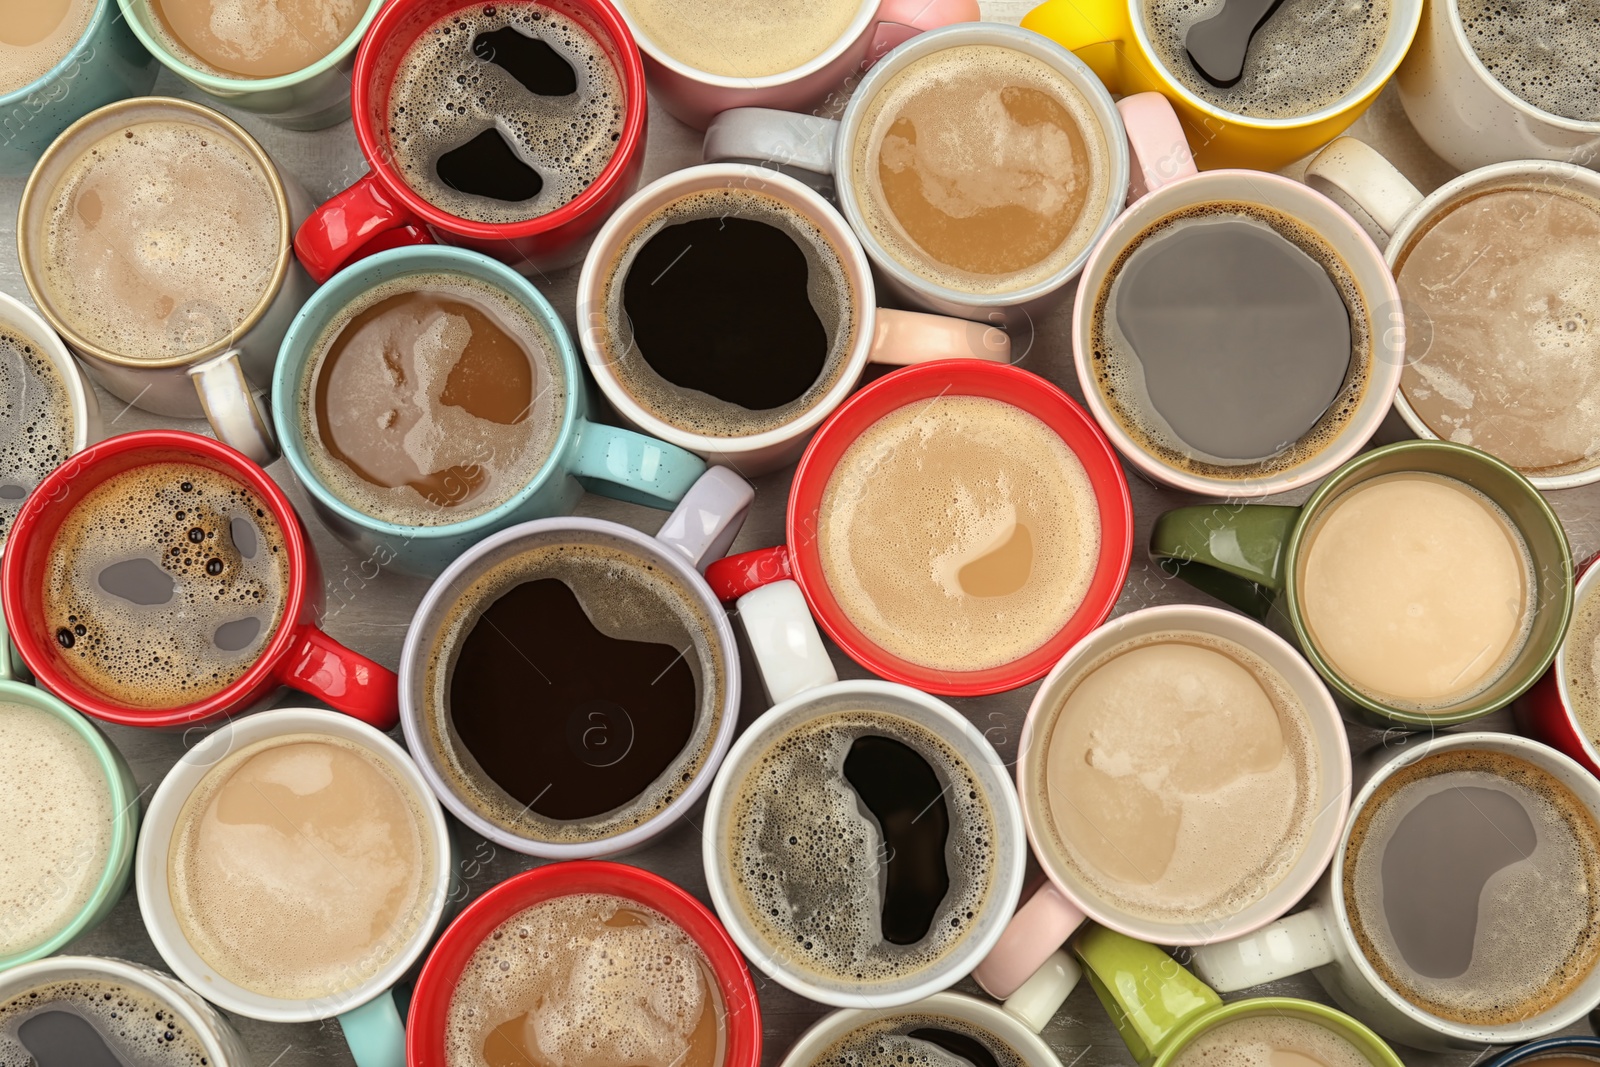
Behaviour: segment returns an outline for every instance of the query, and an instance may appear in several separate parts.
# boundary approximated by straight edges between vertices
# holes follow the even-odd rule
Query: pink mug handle
[[[868,54],[868,63],[875,62],[897,46],[923,32],[956,23],[981,21],[981,13],[977,0],[883,0],[878,10],[876,30]]]
[[[1130,204],[1151,192],[1197,172],[1192,152],[1178,117],[1166,97],[1158,92],[1145,92],[1122,98],[1116,105],[1123,119],[1130,147],[1131,162],[1128,200]]]
[[[1014,914],[995,946],[973,972],[973,977],[986,992],[998,999],[1007,999],[1032,976],[1085,920],[1085,914],[1052,883],[1047,881]]]
[[[389,731],[399,722],[398,679],[394,672],[340,644],[314,625],[304,624],[297,628],[293,641],[277,668],[278,680],[283,684],[318,698],[337,710],[350,715],[382,731]]]

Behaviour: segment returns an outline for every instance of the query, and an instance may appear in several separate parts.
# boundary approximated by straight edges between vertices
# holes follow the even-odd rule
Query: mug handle
[[[385,990],[375,998],[356,1008],[340,1014],[337,1018],[357,1067],[406,1067],[406,1036],[403,1022],[395,1004],[392,990]]]
[[[1365,142],[1342,135],[1317,154],[1307,166],[1304,180],[1307,185],[1327,196],[1358,221],[1380,247],[1386,245],[1389,237],[1423,201],[1423,194],[1386,159]]]
[[[1002,1005],[1005,1011],[1017,1018],[1035,1032],[1041,1032],[1066,1000],[1082,977],[1082,967],[1063,949],[1057,948],[1048,958],[1043,965],[1014,992]]]
[[[720,601],[735,602],[735,612],[747,633],[770,704],[777,704],[804,691],[839,680],[800,587],[792,578],[791,556],[786,545],[731,555],[708,566],[705,578]]]
[[[1084,913],[1051,882],[1045,881],[1030,898],[1017,909],[993,948],[973,972],[974,979],[990,996],[1009,1001],[1036,979],[1040,980],[1028,997],[1018,1001],[1019,1015],[1035,1016],[1042,1012],[1046,1021],[1071,990],[1070,986],[1060,993],[1060,1000],[1044,1009],[1052,987],[1039,973],[1048,968],[1052,955],[1086,920]]]
[[[191,367],[188,373],[197,391],[203,411],[217,438],[264,468],[280,455],[274,431],[261,403],[265,391],[253,391],[245,376],[240,362],[241,350],[233,348]]]
[[[678,505],[708,467],[705,461],[687,450],[631,430],[606,424],[583,420],[578,428],[573,455],[572,473],[587,490],[600,495],[657,508],[672,508]]]
[[[880,365],[905,366],[946,359],[971,358],[1004,363],[1010,362],[1010,338],[1004,331],[988,323],[947,316],[879,307],[875,311],[874,332],[868,354],[869,361]]]
[[[896,47],[921,33],[950,24],[981,21],[982,14],[977,0],[882,0],[877,13],[877,20],[873,39],[867,55],[867,64],[873,64]]]
[[[1091,69],[1113,95],[1127,95],[1130,91],[1147,88],[1142,79],[1129,78],[1125,68],[1127,44],[1134,36],[1128,0],[1046,0],[1022,18],[1021,26],[1045,36],[1078,55]]]
[[[371,171],[315,209],[297,231],[294,238],[295,251],[302,265],[319,285],[354,261],[390,248],[434,243],[425,223],[378,184]]]
[[[350,715],[382,731],[391,730],[399,721],[398,680],[394,672],[340,644],[313,624],[304,623],[297,628],[294,639],[275,671],[279,682],[320,699],[335,709]]]
[[[834,170],[836,141],[840,123],[833,119],[767,108],[743,107],[725,110],[714,117],[706,129],[701,160],[706,163],[728,161],[755,161],[802,169],[823,175],[831,175]]]
[[[1236,992],[1330,964],[1334,961],[1333,939],[1326,930],[1321,910],[1315,906],[1280,919],[1250,934],[1236,939],[1208,944],[1193,949],[1190,963],[1195,973],[1211,987],[1221,993]]]
[[[748,515],[754,496],[754,486],[731,470],[721,466],[708,468],[694,484],[657,533],[656,538],[683,556],[698,570],[703,571],[709,562],[721,558],[732,544]]]
[[[1150,553],[1165,574],[1177,578],[1257,619],[1265,619],[1285,583],[1284,549],[1302,511],[1297,507],[1274,505],[1216,505],[1173,509],[1159,516],[1151,533]]]
[[[1221,998],[1160,948],[1100,926],[1091,926],[1073,942],[1073,950],[1085,967],[1088,979],[1136,1061],[1146,1067],[1167,1050],[1173,1035],[1198,1016],[1221,1008]]]
[[[1169,100],[1159,92],[1146,92],[1124,97],[1115,104],[1122,118],[1129,144],[1131,160],[1128,199],[1129,204],[1164,186],[1197,173],[1196,163],[1181,124]]]

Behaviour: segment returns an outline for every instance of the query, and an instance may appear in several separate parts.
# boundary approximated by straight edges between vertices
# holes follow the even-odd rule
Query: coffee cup
[[[348,119],[352,57],[364,33],[381,6],[381,0],[347,0],[301,15],[300,10],[246,9],[219,33],[213,24],[215,5],[174,0],[118,0],[122,15],[143,46],[167,68],[218,103],[253,113],[290,130],[319,130]]]
[[[280,708],[229,723],[190,748],[167,774],[151,798],[138,846],[135,873],[141,916],[157,950],[179,979],[228,1012],[273,1023],[303,1023],[337,1018],[360,1067],[387,1067],[404,1062],[405,1032],[390,988],[420,960],[443,923],[455,868],[452,840],[441,809],[405,750],[374,728],[347,716],[316,709]]]
[[[206,437],[179,431],[141,431],[119,435],[86,449],[50,474],[25,503],[13,527],[0,574],[10,632],[24,663],[43,686],[94,718],[129,726],[183,728],[233,717],[263,705],[286,685],[387,730],[397,721],[394,673],[332,640],[317,626],[324,590],[312,545],[288,499],[263,470],[233,450]]]
[[[1557,10],[1540,5],[1520,5],[1510,10],[1476,0],[1428,0],[1415,41],[1396,73],[1401,103],[1413,127],[1428,147],[1460,171],[1509,160],[1546,159],[1593,165],[1600,150],[1600,114],[1584,111],[1583,93],[1590,93],[1586,106],[1593,108],[1592,80],[1563,65],[1561,56],[1568,51],[1582,64],[1596,46],[1592,31],[1579,21],[1561,24]]]
[[[1175,605],[1138,610],[1106,624],[1076,644],[1048,676],[1028,709],[1017,761],[1018,792],[1032,852],[1049,878],[1020,908],[975,977],[989,993],[1029,1004],[1018,1012],[1041,1028],[1077,982],[1076,969],[1052,963],[1052,954],[1086,919],[1151,944],[1194,945],[1259,929],[1287,912],[1317,880],[1334,849],[1349,802],[1351,775],[1346,734],[1336,707],[1320,679],[1290,645],[1257,623],[1215,608]]]
[[[487,255],[464,249],[430,246],[391,249],[349,267],[315,292],[288,328],[272,376],[272,411],[278,442],[323,524],[374,565],[433,577],[481,538],[516,523],[571,512],[584,489],[661,509],[676,506],[706,465],[676,446],[590,419],[589,393],[565,324],[531,281]],[[209,411],[241,413],[241,417],[213,419],[223,440],[241,449],[257,437],[247,417],[249,397],[242,375],[225,362],[212,363],[198,382]],[[380,343],[404,352],[411,392],[388,378]],[[472,348],[478,392],[449,396],[449,376],[465,364]],[[400,429],[380,433],[370,429],[381,417]]]
[[[1254,24],[1236,19],[1195,19],[1193,8],[1172,0],[1048,0],[1025,15],[1021,24],[1080,54],[1115,96],[1157,92],[1168,98],[1178,114],[1201,169],[1234,168],[1276,171],[1323,145],[1361,116],[1386,84],[1406,54],[1421,19],[1423,0],[1392,0],[1383,19],[1372,19],[1370,5],[1330,7],[1306,2],[1284,6]],[[1216,57],[1203,72],[1192,57],[1197,51],[1191,25],[1212,20],[1223,33],[1204,42]],[[1254,62],[1243,46],[1255,41]],[[1274,63],[1282,65],[1279,77],[1271,77]]]
[[[914,307],[1021,329],[1057,303],[1127,199],[1128,154],[1122,121],[1107,90],[1078,57],[1038,34],[1006,25],[970,22],[924,33],[893,50],[865,76],[840,120],[788,111],[742,108],[720,113],[708,129],[703,157],[708,161],[760,159],[833,177],[837,201],[889,292]]]
[[[20,34],[14,42],[9,33],[1,39],[9,75],[0,85],[0,175],[15,176],[26,175],[52,140],[82,115],[114,100],[149,93],[159,68],[118,14],[114,0],[78,0],[32,6],[25,19],[19,14],[7,28]]]
[[[754,3],[697,10],[690,6],[653,4],[646,0],[623,0],[618,5],[640,47],[650,88],[670,115],[702,131],[717,113],[735,107],[771,107],[807,113],[849,93],[855,80],[895,46],[920,33],[949,24],[978,21],[982,15],[975,0],[830,0],[821,7],[792,8],[785,12]]]
[[[291,255],[290,234],[310,206],[296,183],[281,174],[261,146],[238,124],[208,107],[170,97],[143,97],[110,104],[83,117],[61,134],[45,152],[23,191],[17,231],[22,274],[36,305],[100,384],[121,400],[161,415],[196,418],[207,414],[189,373],[219,355],[234,349],[251,389],[267,384],[278,342],[312,286]],[[266,462],[270,442],[258,441],[248,451]],[[145,265],[139,273],[127,268],[129,261]]]
[[[1006,361],[1010,340],[996,328],[961,320],[877,307],[872,272],[859,240],[838,211],[805,185],[783,174],[743,164],[710,164],[677,171],[640,190],[610,217],[590,248],[578,282],[577,315],[583,358],[624,423],[751,477],[778,469],[796,460],[813,430],[856,388],[869,362],[898,365],[959,357]]]
[[[31,1063],[30,1039],[61,1059],[42,1062],[103,1063],[132,1062],[160,1067],[181,1067],[202,1061],[214,1067],[248,1067],[253,1061],[242,1039],[222,1014],[177,979],[152,968],[115,958],[65,955],[39,960],[0,974],[0,1022],[4,1027],[0,1051]]]
[[[1340,137],[1309,163],[1305,180],[1351,210],[1387,248],[1385,256],[1396,277],[1406,316],[1405,364],[1394,407],[1417,436],[1474,445],[1512,464],[1541,490],[1570,488],[1600,480],[1600,456],[1589,455],[1586,412],[1595,388],[1585,379],[1588,308],[1582,281],[1594,274],[1585,231],[1600,232],[1600,176],[1576,164],[1539,159],[1497,163],[1460,175],[1425,197],[1379,153],[1354,138]],[[1525,313],[1531,306],[1546,310],[1543,318]]]
[[[702,797],[736,730],[741,689],[738,651],[726,615],[698,571],[704,561],[724,553],[744,521],[754,490],[722,467],[704,473],[654,537],[610,521],[576,517],[539,519],[502,530],[466,550],[430,587],[410,624],[401,658],[401,718],[408,744],[433,792],[458,819],[499,846],[548,859],[592,858],[632,851],[669,829]]]
[[[321,283],[355,260],[390,247],[438,242],[482,251],[529,274],[575,263],[595,231],[636,186],[643,165],[647,104],[642,62],[627,25],[605,0],[543,0],[486,7],[471,0],[400,0],[382,6],[362,39],[351,78],[350,114],[369,172],[315,210],[294,236],[297,257],[314,280]],[[533,163],[564,151],[564,169],[535,170]],[[429,32],[447,19],[461,23],[455,36]],[[530,140],[514,147],[505,137],[514,124]],[[525,55],[508,55],[509,68],[495,61],[501,49],[521,50]],[[532,88],[513,75],[512,68],[536,79]],[[569,97],[573,105],[546,102]]]
[[[1408,441],[1371,450],[1339,468],[1301,506],[1219,505],[1175,509],[1159,517],[1151,534],[1150,551],[1165,571],[1249,614],[1280,623],[1355,719],[1381,729],[1430,730],[1466,723],[1507,705],[1536,682],[1554,659],[1572,614],[1572,564],[1565,532],[1546,502],[1524,476],[1476,448],[1439,441]],[[1403,526],[1405,537],[1387,537]]]
[[[975,997],[949,991],[938,993],[902,1007],[845,1008],[829,1013],[806,1030],[786,1054],[779,1067],[824,1067],[843,1062],[885,1063],[906,1061],[888,1059],[902,1052],[930,1052],[929,1045],[948,1052],[957,1047],[970,1054],[982,1048],[998,1063],[1015,1063],[1027,1067],[1060,1067],[1056,1053],[1035,1032],[1010,1013]],[[861,1060],[841,1060],[852,1051],[861,1056]],[[975,1041],[977,1049],[965,1044]]]
[[[1560,751],[1600,777],[1600,749],[1596,745],[1594,698],[1592,694],[1593,658],[1596,649],[1597,602],[1594,591],[1600,583],[1600,569],[1594,566],[1597,557],[1592,557],[1579,566],[1579,577],[1575,587],[1572,620],[1549,670],[1513,707],[1519,731]]]
[[[525,1027],[553,1043],[585,1039],[585,1051],[648,1042],[651,1050],[668,1049],[662,1059],[692,1067],[758,1067],[761,1061],[762,1029],[757,992],[743,960],[714,915],[689,892],[655,874],[617,862],[570,861],[550,864],[509,877],[476,899],[441,935],[416,982],[409,1014],[405,1062],[415,1067],[455,1067],[480,1061],[484,1030],[512,1063]],[[613,952],[604,965],[608,980],[592,997],[562,989],[562,996],[540,1003],[541,983],[561,980],[550,972],[584,965],[606,949],[596,944],[598,928],[606,931]],[[556,934],[565,935],[542,960],[533,954]],[[600,925],[606,915],[618,920],[610,927]],[[514,927],[521,938],[500,938]]]
[[[1217,941],[1194,950],[1192,967],[1209,985],[1226,994],[1311,969],[1335,1001],[1390,1040],[1425,1049],[1475,1049],[1543,1038],[1580,1021],[1600,999],[1600,971],[1594,968],[1600,907],[1593,894],[1593,841],[1600,823],[1600,783],[1569,758],[1534,741],[1508,734],[1469,731],[1375,749],[1357,762],[1358,787],[1331,863],[1305,909],[1241,939]],[[1554,884],[1582,885],[1569,894],[1551,893]]]
[[[1404,336],[1399,297],[1383,256],[1357,223],[1332,201],[1292,180],[1252,170],[1196,171],[1182,131],[1164,97],[1147,92],[1118,101],[1133,148],[1136,201],[1113,222],[1083,267],[1073,310],[1072,339],[1077,378],[1089,409],[1120,452],[1148,481],[1205,496],[1252,497],[1281,492],[1317,481],[1360,450],[1386,417],[1402,370]]]
[[[1014,689],[1042,677],[1067,650],[1106,618],[1117,600],[1131,556],[1132,505],[1122,470],[1102,433],[1066,394],[1030,371],[973,360],[953,360],[898,370],[870,384],[845,402],[813,437],[794,475],[782,545],[731,556],[708,567],[707,578],[722,601],[743,603],[769,585],[813,615],[839,648],[880,677],[940,695],[974,696]],[[941,522],[917,511],[917,494],[953,493],[962,505]],[[768,675],[763,664],[763,680],[774,703],[798,691],[786,673]],[[904,574],[929,574],[926,583],[895,590]],[[935,484],[916,469],[923,459],[943,476]],[[922,425],[932,444],[911,440]],[[887,615],[876,605],[887,597],[894,602]],[[739,608],[749,633],[749,609]]]
[[[1578,1036],[1574,1037],[1556,1037],[1530,1043],[1505,1053],[1489,1063],[1488,1067],[1514,1067],[1544,1062],[1549,1067],[1571,1067],[1575,1064],[1586,1064],[1590,1062],[1600,1062],[1600,1038]]]

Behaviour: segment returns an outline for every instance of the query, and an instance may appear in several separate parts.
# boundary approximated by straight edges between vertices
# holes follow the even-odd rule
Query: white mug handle
[[[1004,1010],[1017,1018],[1036,1033],[1042,1031],[1079,982],[1082,975],[1081,965],[1063,948],[1057,948],[1039,969],[1002,1003]]]
[[[1250,988],[1329,964],[1334,960],[1333,942],[1326,929],[1321,908],[1313,907],[1278,920],[1245,937],[1201,946],[1193,951],[1190,967],[1196,975],[1219,993],[1228,993]]]
[[[202,408],[218,439],[264,467],[279,456],[279,448],[272,426],[262,407],[262,395],[252,389],[242,370],[239,348],[232,348],[191,367],[188,373],[197,391]]]
[[[728,161],[758,161],[799,168],[823,175],[832,175],[835,163],[835,145],[840,123],[833,119],[767,108],[746,107],[726,110],[717,115],[706,129],[701,160],[706,163]]]
[[[802,692],[838,680],[808,605],[797,583],[790,579],[783,579],[757,588],[739,598],[736,607],[752,648],[769,702],[774,705]]]
[[[748,515],[755,492],[750,483],[725,467],[710,467],[696,480],[656,534],[656,538],[687,559],[696,570],[703,571],[706,565],[726,554]]]
[[[1363,142],[1344,135],[1330,143],[1307,166],[1305,184],[1326,195],[1358,221],[1379,246],[1383,247],[1409,214],[1423,201],[1424,197],[1387,159]]]

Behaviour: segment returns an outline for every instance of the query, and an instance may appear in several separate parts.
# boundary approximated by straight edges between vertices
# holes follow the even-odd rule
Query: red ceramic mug
[[[709,566],[705,576],[720,599],[730,603],[761,587],[788,579],[796,583],[823,630],[852,658],[882,678],[943,696],[975,696],[1010,690],[1041,678],[1073,645],[1107,618],[1120,594],[1131,559],[1133,520],[1129,486],[1110,443],[1094,421],[1064,392],[1040,376],[1010,365],[968,360],[938,361],[895,371],[857,392],[820,427],[800,460],[793,479],[786,521],[786,545],[732,555]],[[848,448],[876,421],[905,406],[951,395],[988,397],[1031,413],[1055,432],[1082,463],[1095,493],[1100,525],[1100,550],[1096,569],[1076,611],[1054,636],[1028,654],[1000,666],[971,671],[948,671],[913,663],[875,644],[845,613],[825,580],[818,543],[819,509],[832,473]]]
[[[355,133],[370,172],[315,210],[295,235],[296,254],[310,275],[320,284],[351,262],[391,247],[435,241],[476,249],[527,273],[577,262],[589,238],[638,184],[644,157],[647,103],[642,57],[625,22],[608,0],[537,0],[541,4],[573,19],[605,48],[622,83],[625,111],[620,139],[608,165],[579,196],[557,209],[531,219],[508,223],[484,223],[455,216],[430,203],[407,185],[393,164],[388,135],[388,98],[397,66],[413,42],[433,24],[456,11],[483,5],[483,0],[392,0],[376,15],[357,53],[352,74],[351,108]]]
[[[251,711],[284,686],[295,688],[384,731],[398,722],[397,679],[393,672],[333,641],[314,624],[323,602],[322,574],[307,534],[287,497],[263,470],[240,453],[212,439],[188,432],[159,430],[121,434],[79,452],[51,473],[27,499],[13,524],[0,575],[6,617],[15,646],[37,680],[69,704],[98,719],[129,726],[163,728],[187,727]],[[43,607],[42,593],[48,572],[50,550],[64,522],[88,493],[114,476],[141,466],[171,462],[202,466],[241,483],[267,504],[281,531],[288,562],[282,617],[253,664],[234,682],[210,697],[180,707],[144,708],[122,703],[90,687],[73,669]]]
[[[526,871],[493,887],[464,910],[439,938],[414,987],[407,1027],[407,1067],[446,1067],[445,1036],[450,1002],[467,962],[480,945],[497,927],[520,912],[544,901],[579,894],[609,895],[633,901],[663,915],[692,938],[704,954],[719,991],[725,1014],[723,1067],[760,1067],[762,1046],[762,1027],[757,995],[745,961],[717,918],[688,892],[658,875],[625,864],[597,861],[563,861]]]
[[[1578,721],[1576,708],[1571,696],[1567,668],[1570,638],[1573,631],[1569,628],[1552,665],[1543,676],[1514,706],[1513,711],[1520,732],[1552,747],[1575,760],[1592,774],[1600,778],[1600,748]],[[1600,558],[1597,553],[1577,566],[1578,579],[1574,594],[1573,621],[1577,620],[1587,597],[1600,593],[1600,567],[1593,566]]]

